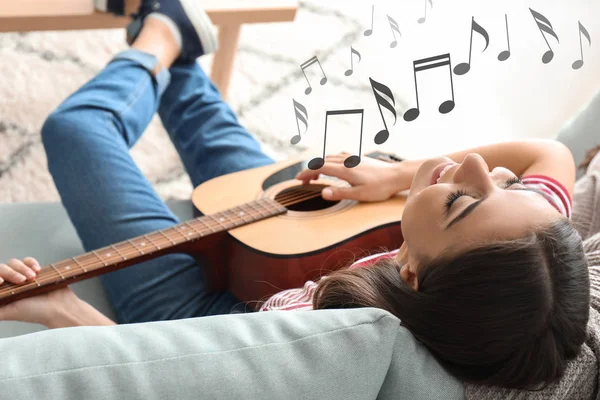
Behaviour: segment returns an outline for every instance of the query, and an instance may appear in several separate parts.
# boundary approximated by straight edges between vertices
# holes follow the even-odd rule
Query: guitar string
[[[8,282],[4,283],[10,286],[4,290],[0,290],[0,298],[7,294],[12,293],[17,289],[20,293],[24,290],[18,290],[24,288],[29,289],[37,286],[38,287],[47,283],[56,283],[61,281],[62,276],[60,273],[54,272],[54,277],[50,276],[20,284],[15,284]],[[286,204],[280,201],[277,202],[284,206],[292,205],[310,199],[318,197],[321,195],[321,188],[316,191],[312,190],[307,190],[308,193],[303,197],[294,199],[290,198],[285,199]],[[99,261],[110,264],[116,264],[117,259],[108,258],[102,259],[96,255],[92,258],[96,260],[87,265],[85,262],[78,262],[83,260],[77,260],[77,256],[71,258],[78,267],[84,270],[88,267],[98,264]],[[118,258],[124,257],[128,257],[132,255],[142,255],[136,246],[133,252],[119,252],[116,248],[112,248],[117,251]],[[141,236],[149,240],[148,235],[154,235],[159,232],[169,229],[173,229],[188,241],[190,240],[173,226]],[[159,243],[161,241],[158,240],[150,242],[154,243],[155,242],[160,244],[154,245],[159,251],[159,246],[173,244],[169,240]],[[200,223],[198,219],[187,221],[180,224],[174,226],[185,225],[189,225],[193,223]],[[56,269],[56,264],[67,263],[71,262],[67,260],[49,264]],[[133,238],[126,241],[108,246],[109,247],[118,246],[134,239]],[[93,255],[88,253],[78,257],[87,257]],[[211,229],[206,223],[201,223],[209,229]],[[47,267],[43,268],[48,271],[52,270]],[[202,232],[197,232],[193,226],[192,229],[198,233],[204,233]],[[241,208],[242,205],[231,208]],[[229,229],[217,223],[215,226],[220,225],[224,228]],[[147,254],[153,254],[152,250]],[[238,218],[244,222],[245,222],[242,218]],[[93,250],[98,252],[100,249]],[[181,244],[186,242],[176,243]],[[273,207],[270,204],[268,206]],[[65,280],[71,277],[63,279]],[[51,279],[44,279],[49,278]]]

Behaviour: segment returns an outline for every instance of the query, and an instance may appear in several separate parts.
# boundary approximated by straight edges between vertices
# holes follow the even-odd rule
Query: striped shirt
[[[260,307],[259,311],[286,310],[312,310],[313,295],[317,287],[317,283],[310,280],[301,288],[290,289],[279,292],[272,296]],[[522,178],[522,182],[525,186],[537,189],[541,191],[548,202],[560,212],[564,216],[571,218],[572,200],[568,192],[561,183],[550,177],[543,175],[529,175]],[[366,267],[372,265],[378,261],[384,259],[394,258],[400,249],[396,250],[389,252],[374,254],[359,260],[350,265],[348,268]]]

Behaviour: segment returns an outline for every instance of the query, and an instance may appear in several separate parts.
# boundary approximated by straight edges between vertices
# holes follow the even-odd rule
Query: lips
[[[445,168],[449,166],[457,164],[454,162],[447,162],[441,164],[437,167],[433,171],[430,183],[430,185],[432,185],[436,184],[438,179],[439,179],[440,175]]]

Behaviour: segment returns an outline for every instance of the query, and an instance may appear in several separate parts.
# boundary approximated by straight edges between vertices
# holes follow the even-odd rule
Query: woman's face
[[[417,288],[418,284],[414,279],[420,261],[434,258],[443,252],[449,255],[462,253],[466,250],[494,241],[523,237],[533,230],[535,225],[544,225],[561,216],[556,209],[539,193],[528,188],[518,182],[518,177],[506,168],[498,167],[490,172],[484,160],[479,154],[471,153],[459,164],[446,157],[437,157],[428,160],[421,165],[414,177],[402,217],[402,231],[405,240],[397,259],[403,264],[402,278]]]

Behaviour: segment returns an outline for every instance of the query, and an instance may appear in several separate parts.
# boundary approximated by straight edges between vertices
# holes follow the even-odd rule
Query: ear
[[[418,280],[416,274],[411,271],[410,269],[410,265],[408,264],[404,264],[401,268],[400,275],[401,279],[407,284],[411,286],[413,290],[418,291]]]

